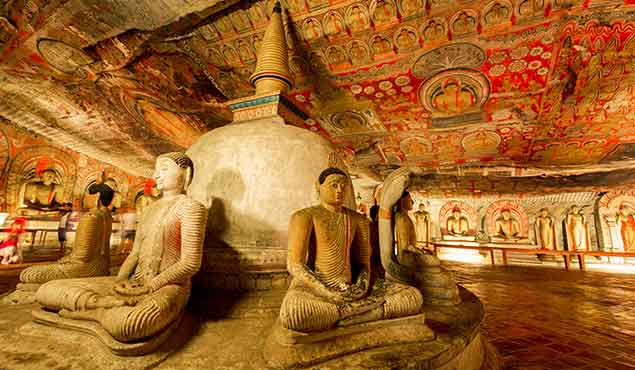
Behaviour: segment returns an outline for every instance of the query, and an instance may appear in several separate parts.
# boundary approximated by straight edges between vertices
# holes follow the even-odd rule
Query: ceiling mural
[[[290,68],[296,84],[287,96],[309,117],[302,126],[333,142],[354,172],[380,178],[397,166],[417,166],[429,170],[472,171],[506,167],[535,171],[593,172],[601,165],[629,169],[635,160],[635,4],[629,0],[455,0],[282,0],[285,16]],[[106,0],[95,6],[88,0],[0,2],[0,115],[35,132],[66,132],[65,145],[133,171],[147,173],[154,156],[163,151],[186,149],[203,133],[232,121],[226,102],[255,93],[248,80],[255,67],[256,58],[274,0],[240,1],[162,1],[162,5],[148,0],[127,4]]]

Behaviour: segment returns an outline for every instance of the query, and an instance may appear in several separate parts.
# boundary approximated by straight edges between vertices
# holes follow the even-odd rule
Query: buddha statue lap
[[[418,314],[422,308],[422,295],[417,289],[406,285],[380,280],[371,283],[369,225],[366,218],[342,206],[347,175],[339,169],[329,168],[319,176],[320,205],[298,211],[292,217],[289,228],[289,246],[288,269],[293,279],[280,309],[280,322],[283,327],[294,331],[307,332],[324,331],[335,327]]]
[[[91,334],[100,336],[104,329],[109,337],[100,339],[105,343],[116,342],[118,346],[129,343],[138,347],[140,342],[151,342],[154,337],[161,337],[178,322],[188,301],[191,289],[191,278],[199,270],[202,258],[202,246],[206,221],[206,211],[203,205],[183,194],[191,180],[193,169],[192,161],[183,153],[174,152],[161,155],[157,159],[154,176],[158,186],[163,192],[163,197],[148,207],[140,222],[133,248],[116,277],[57,280],[45,284],[37,291],[36,299],[45,310],[55,312],[34,311],[34,318],[46,324],[79,328],[83,325],[77,322],[96,322],[96,327],[90,330]],[[58,320],[65,320],[63,325],[56,324]],[[148,347],[150,351],[157,347]]]

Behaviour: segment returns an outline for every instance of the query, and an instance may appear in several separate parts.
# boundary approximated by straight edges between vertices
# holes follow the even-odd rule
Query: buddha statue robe
[[[20,275],[20,282],[25,283],[42,283],[59,279],[80,278],[100,276],[105,276],[109,274],[110,256],[110,237],[112,229],[112,217],[110,211],[104,207],[92,209],[80,219],[75,238],[74,246],[70,254],[62,258],[55,263],[47,265],[37,265],[26,268]]]
[[[202,245],[206,221],[206,212],[203,205],[182,194],[172,197],[162,199],[150,205],[141,220],[133,248],[116,277],[58,280],[44,284],[36,293],[36,299],[46,310],[55,311],[62,317],[96,321],[115,339],[122,342],[138,341],[156,335],[165,329],[180,316],[189,298],[191,287],[191,278],[200,268],[202,256]],[[147,287],[147,292],[135,295],[117,293],[116,285],[123,282]]]
[[[295,213],[292,217],[289,229],[289,248],[288,267],[293,279],[280,309],[280,321],[285,328],[303,332],[325,330],[337,325],[344,325],[361,322],[405,316],[419,313],[422,308],[422,295],[416,288],[379,279],[371,286],[361,287],[359,292],[354,292],[361,275],[366,274],[366,280],[370,271],[370,261],[369,224],[366,218],[347,208],[334,212],[320,205],[304,209]],[[342,293],[342,287],[353,285],[352,291],[349,295]]]

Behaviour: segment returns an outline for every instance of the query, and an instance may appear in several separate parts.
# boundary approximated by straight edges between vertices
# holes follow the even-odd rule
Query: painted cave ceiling
[[[579,0],[449,1],[441,0],[284,0],[290,66],[296,84],[287,96],[309,116],[303,127],[321,134],[337,146],[354,173],[380,178],[398,166],[417,166],[447,177],[491,173],[507,176],[579,175],[612,169],[622,171],[635,167],[635,0]],[[254,71],[256,55],[274,1],[150,0],[0,0],[0,115],[8,121],[134,173],[148,174],[154,157],[161,152],[185,149],[203,133],[232,121],[226,101],[254,94],[247,77]]]

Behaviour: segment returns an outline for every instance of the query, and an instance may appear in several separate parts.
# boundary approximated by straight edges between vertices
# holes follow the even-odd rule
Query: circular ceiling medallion
[[[449,70],[437,74],[419,87],[419,99],[422,105],[430,112],[440,114],[446,116],[451,116],[480,110],[481,106],[487,101],[490,91],[490,85],[488,80],[480,71],[466,70]]]
[[[467,43],[457,43],[437,48],[427,52],[420,56],[414,64],[412,70],[415,76],[421,78],[427,78],[443,70],[458,68],[471,68],[475,69],[481,66],[486,61],[486,54],[481,48],[473,44]]]

